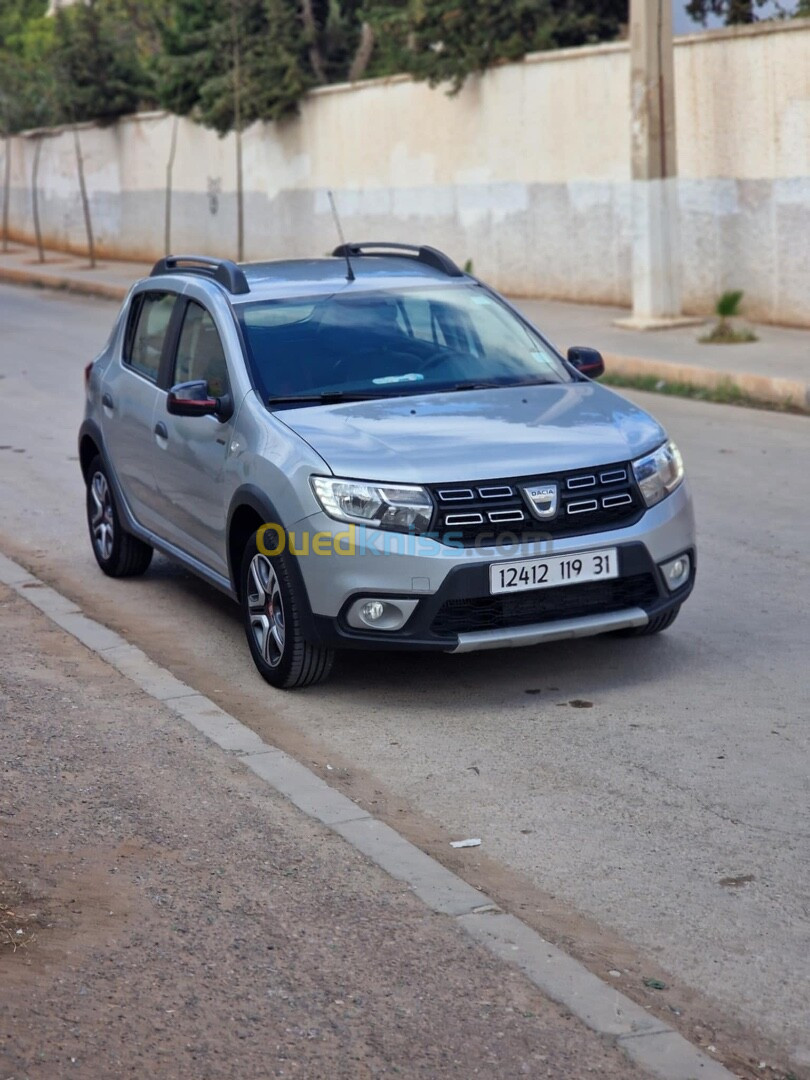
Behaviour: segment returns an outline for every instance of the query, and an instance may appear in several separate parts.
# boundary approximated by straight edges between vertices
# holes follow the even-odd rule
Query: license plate
[[[544,558],[492,564],[490,568],[490,594],[507,593],[563,586],[618,577],[618,560],[616,547],[592,552],[576,553]]]

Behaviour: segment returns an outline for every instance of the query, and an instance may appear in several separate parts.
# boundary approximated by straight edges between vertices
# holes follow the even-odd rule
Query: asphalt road
[[[809,1065],[807,959],[810,954],[810,836],[808,770],[810,422],[805,418],[631,394],[658,416],[682,448],[695,493],[699,528],[699,571],[696,592],[671,631],[651,640],[597,639],[459,657],[347,655],[326,686],[295,694],[275,693],[253,671],[234,605],[160,558],[144,580],[113,582],[99,575],[87,541],[75,439],[83,405],[82,368],[104,342],[116,308],[113,303],[0,287],[0,545],[257,730],[262,736],[327,771],[323,775],[444,858],[449,838],[482,837],[482,849],[454,854],[452,865],[521,909],[517,913],[582,956],[606,979],[610,956],[625,980],[659,972],[672,979],[667,1004],[731,1026]],[[588,709],[565,704],[576,699],[593,702]]]

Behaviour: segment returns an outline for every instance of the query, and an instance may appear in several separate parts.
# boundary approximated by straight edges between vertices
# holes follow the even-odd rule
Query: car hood
[[[306,441],[338,476],[391,482],[430,483],[502,478],[567,470],[633,459],[662,443],[666,433],[651,416],[610,390],[591,382],[406,396],[370,401],[290,408],[274,415]]]

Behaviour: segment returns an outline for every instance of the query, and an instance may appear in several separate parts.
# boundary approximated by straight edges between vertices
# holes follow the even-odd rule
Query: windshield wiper
[[[440,392],[450,392],[474,390],[510,388],[540,385],[555,385],[554,380],[531,380],[512,382],[463,382],[447,388]]]
[[[390,396],[388,395],[370,394],[340,391],[330,391],[322,393],[272,396],[266,400],[268,405],[280,404],[325,404],[369,400],[375,400],[383,396]]]

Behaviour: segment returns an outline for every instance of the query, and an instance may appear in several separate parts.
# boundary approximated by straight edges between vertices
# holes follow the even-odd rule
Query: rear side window
[[[147,292],[136,297],[130,316],[124,348],[124,362],[141,374],[156,381],[166,334],[177,297],[175,293]]]

